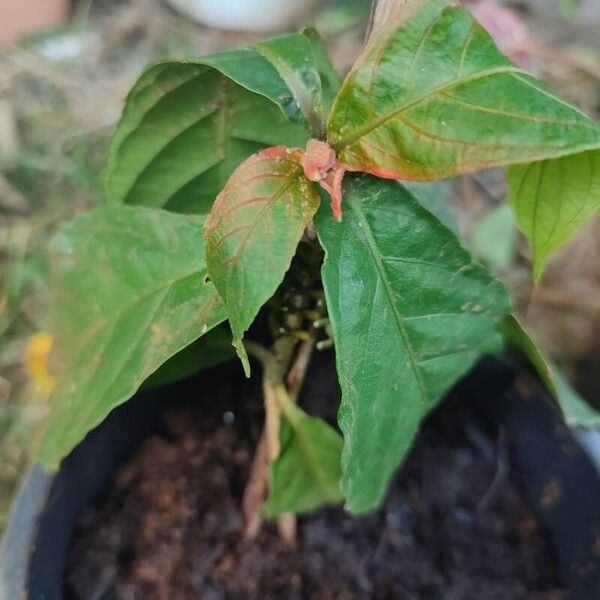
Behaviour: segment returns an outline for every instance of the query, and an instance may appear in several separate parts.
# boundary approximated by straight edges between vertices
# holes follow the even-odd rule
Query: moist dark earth
[[[240,503],[261,424],[260,391],[254,383],[216,371],[194,404],[168,408],[162,428],[145,441],[135,456],[117,472],[108,491],[81,516],[72,542],[66,583],[70,600],[305,599],[559,600],[567,597],[560,585],[552,549],[522,492],[522,475],[512,466],[502,431],[492,431],[452,397],[427,423],[380,511],[357,519],[334,507],[299,519],[297,547],[293,551],[282,545],[272,524],[267,525],[254,543],[243,542]],[[312,411],[333,420],[339,396],[330,360],[314,368],[302,403]]]

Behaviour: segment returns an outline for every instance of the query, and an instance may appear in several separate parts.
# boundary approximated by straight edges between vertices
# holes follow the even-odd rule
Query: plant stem
[[[284,513],[279,516],[277,522],[279,535],[281,539],[288,548],[295,548],[297,539],[297,519],[295,514],[290,512],[291,513]]]
[[[268,476],[270,465],[278,458],[280,451],[280,430],[281,414],[276,392],[283,393],[292,402],[296,403],[316,344],[313,330],[309,338],[300,344],[299,349],[293,338],[281,338],[270,351],[255,342],[245,341],[246,350],[253,356],[260,361],[263,367],[263,378],[262,382],[265,411],[265,425],[258,443],[249,478],[244,494],[242,505],[245,523],[244,537],[248,540],[256,537],[262,524],[264,504],[268,489]],[[365,41],[390,19],[395,11],[411,0],[373,0]],[[294,546],[296,541],[296,515],[286,512],[278,517],[278,528],[281,539],[289,546]],[[292,358],[297,348],[293,363]]]
[[[315,339],[313,334],[309,339],[302,342],[287,376],[287,390],[282,386],[282,391],[288,395],[290,401],[296,403],[305,378],[315,345]],[[278,528],[280,536],[284,543],[290,547],[296,546],[297,530],[297,519],[295,514],[291,513],[283,513],[278,519]]]
[[[307,340],[303,341],[297,353],[294,361],[288,373],[286,384],[291,401],[295,403],[301,390],[315,345],[315,338],[311,331],[311,337]]]
[[[265,498],[267,493],[269,467],[280,455],[280,433],[281,413],[277,394],[283,393],[292,403],[296,401],[305,377],[315,343],[313,335],[301,344],[297,350],[297,342],[291,338],[283,338],[277,341],[271,351],[253,342],[246,342],[247,351],[260,361],[263,367],[263,390],[265,409],[265,426],[258,444],[250,475],[243,498],[242,507],[245,523],[244,538],[253,539],[260,530]],[[296,540],[296,516],[291,513],[284,513],[278,517],[278,528],[281,539],[287,546],[294,547]]]
[[[279,457],[280,451],[280,409],[274,387],[278,384],[269,376],[268,369],[265,369],[263,375],[263,391],[265,411],[265,431],[268,453],[269,463],[273,462]]]
[[[247,539],[254,539],[260,530],[262,522],[262,509],[267,491],[268,485],[267,477],[269,465],[269,459],[266,436],[263,428],[255,453],[247,485],[246,485],[242,502],[242,511],[244,518],[244,537]]]

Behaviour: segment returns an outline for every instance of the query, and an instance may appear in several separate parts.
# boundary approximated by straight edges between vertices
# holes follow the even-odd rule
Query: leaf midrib
[[[159,97],[148,107],[143,111],[141,115],[137,115],[135,122],[127,122],[127,130],[124,130],[120,137],[118,130],[110,145],[105,177],[108,182],[119,166],[117,158],[123,147],[139,128],[148,115],[166,98],[178,92],[183,87],[194,81],[205,72],[196,73],[186,80],[179,83]],[[146,90],[150,86],[148,85],[135,91],[137,95]],[[126,102],[130,102],[134,99],[128,97]],[[122,119],[128,118],[124,112]],[[164,63],[164,65],[168,65],[172,63]]]
[[[360,225],[360,229],[363,234],[381,281],[382,281],[388,302],[392,310],[397,327],[407,352],[411,367],[417,380],[421,397],[421,403],[425,405],[428,398],[425,385],[421,375],[415,353],[404,325],[404,320],[398,309],[394,300],[394,296],[384,263],[380,255],[379,250],[372,233],[370,225],[363,210],[359,199],[356,197],[354,187],[346,193],[346,200],[356,215]]]
[[[329,480],[320,467],[320,461],[316,458],[312,452],[311,443],[306,435],[296,430],[296,434],[301,452],[304,456],[310,478],[319,489],[322,496],[328,499],[334,497],[335,488],[329,484]]]
[[[467,76],[457,78],[430,89],[422,94],[365,123],[360,127],[356,128],[352,133],[342,138],[337,142],[333,144],[333,147],[338,153],[346,147],[380,126],[397,115],[404,112],[426,100],[430,97],[463,84],[480,79],[498,74],[507,73],[519,74],[529,76],[528,72],[513,66],[508,66],[504,67],[498,67],[477,72]]]
[[[132,349],[127,353],[123,353],[122,360],[116,367],[110,381],[105,381],[100,393],[96,395],[94,403],[88,403],[88,410],[77,415],[78,419],[90,423],[95,423],[99,422],[97,411],[105,404],[107,396],[130,363],[132,357],[143,341],[151,323],[155,320],[156,315],[162,310],[173,287],[182,280],[194,274],[192,273],[183,277],[171,280],[165,285],[163,290],[158,286],[138,297],[136,302],[129,306],[133,308],[133,304],[138,304],[147,297],[157,292],[162,291],[154,308],[153,313],[147,324],[140,328]],[[113,343],[115,332],[119,323],[128,310],[116,312],[114,319],[105,320],[111,327],[110,333],[106,341],[99,350],[102,357]],[[135,391],[149,374],[144,371],[140,381],[140,376],[132,380],[128,387],[129,391]],[[87,392],[87,387],[94,379],[96,375],[96,370],[90,372],[79,387],[82,392]],[[203,307],[207,307],[216,300],[220,299],[215,289],[214,292],[204,299]],[[123,392],[117,404],[111,404],[109,410],[122,403],[123,399],[129,396],[129,392]],[[87,339],[82,347],[84,347],[91,341]],[[55,393],[61,390],[58,386]],[[68,419],[69,414],[76,414],[70,413],[64,416]],[[211,328],[219,324],[215,322]]]
[[[89,338],[94,336],[98,330],[104,327],[109,323],[117,321],[127,312],[131,310],[138,304],[147,298],[163,289],[169,291],[178,283],[196,274],[202,278],[202,272],[207,273],[206,265],[202,269],[195,265],[194,269],[176,276],[144,290],[142,293],[131,297],[128,301],[118,306],[113,312],[105,313],[103,319],[98,320],[94,326],[82,334],[80,339],[83,339],[83,344],[79,347],[83,347],[89,342]]]
[[[258,45],[253,49],[259,55],[273,65],[283,81],[292,93],[293,97],[297,103],[301,113],[307,121],[313,134],[318,137],[324,134],[325,127],[323,121],[313,102],[309,91],[304,83],[295,71],[289,68],[288,64],[281,60],[279,56],[263,45]]]
[[[248,226],[245,234],[243,238],[239,243],[233,255],[226,261],[225,266],[235,265],[239,262],[242,252],[247,244],[251,243],[250,239],[254,234],[264,214],[276,204],[296,182],[297,178],[302,174],[302,167],[295,165],[294,170],[287,174],[283,174],[286,180],[277,190],[259,211]]]
[[[218,94],[207,107],[206,111],[195,117],[194,121],[178,132],[175,136],[168,139],[152,156],[147,158],[143,168],[136,173],[134,178],[129,185],[126,193],[123,198],[123,203],[128,203],[132,193],[147,172],[152,172],[153,164],[157,162],[164,154],[171,147],[175,144],[186,134],[205,120],[218,113],[223,111],[223,107],[219,104],[221,92]],[[216,160],[204,169],[201,173],[196,173],[195,177],[220,163],[224,159],[219,155],[217,147]],[[117,155],[124,150],[122,145],[117,152]],[[166,201],[170,199],[171,195]]]
[[[144,300],[155,294],[162,292],[152,315],[147,324],[141,327],[133,348],[129,353],[123,353],[123,359],[113,378],[101,393],[97,404],[84,414],[86,419],[93,417],[93,410],[104,401],[107,393],[129,362],[132,355],[143,339],[146,332],[158,313],[164,305],[171,291],[178,283],[195,274],[195,271],[187,275],[170,280],[162,286],[156,286],[137,297],[135,301],[129,303],[100,322],[91,330],[85,333],[86,339],[78,346],[79,354],[83,354],[83,349],[96,337],[90,334],[95,333],[104,326],[110,326],[110,332],[99,353],[103,356],[112,343],[119,323],[127,313]],[[216,299],[220,298],[215,290],[204,299],[203,306],[208,306]],[[82,391],[86,391],[86,386],[96,377],[96,370],[89,371],[89,376],[84,380],[85,384],[79,387]]]
[[[122,352],[120,364],[116,368],[111,381],[103,381],[103,388],[96,397],[96,402],[87,402],[86,405],[87,410],[81,414],[70,413],[80,419],[87,421],[93,420],[95,412],[102,403],[111,387],[121,375],[126,366],[128,365],[148,330],[148,323],[152,322],[160,310],[164,305],[170,291],[175,284],[173,283],[162,290],[158,289],[157,292],[162,291],[161,295],[157,297],[158,301],[153,309],[151,317],[145,325],[141,327],[130,351],[128,352]],[[102,359],[113,342],[116,330],[126,311],[124,311],[117,316],[114,320],[108,321],[111,325],[110,335],[108,336],[99,353]],[[89,376],[83,380],[83,384],[78,386],[81,392],[87,392],[87,386],[96,378],[96,370],[88,372]]]
[[[135,351],[144,340],[144,336],[148,330],[148,325],[142,329],[133,349],[128,357],[123,361],[118,369],[111,385],[113,385],[121,375]],[[164,307],[171,291],[178,281],[175,281],[166,288],[155,309],[152,316],[147,322],[153,323]],[[219,300],[218,294],[215,290],[205,298],[201,306],[203,310],[214,302],[215,299]],[[142,372],[143,377],[138,376],[133,382],[133,387],[138,388],[147,376],[147,373]],[[100,402],[104,402],[107,394],[110,390],[109,386],[104,392],[101,398]],[[113,334],[107,343],[107,348],[112,341]],[[191,328],[188,325],[188,332]]]

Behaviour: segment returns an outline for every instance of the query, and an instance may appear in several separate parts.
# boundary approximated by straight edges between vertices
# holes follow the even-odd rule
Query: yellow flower
[[[46,332],[41,332],[29,338],[26,348],[25,364],[27,373],[34,383],[42,393],[49,395],[52,391],[55,384],[55,380],[48,369],[48,357],[53,344],[53,336]]]

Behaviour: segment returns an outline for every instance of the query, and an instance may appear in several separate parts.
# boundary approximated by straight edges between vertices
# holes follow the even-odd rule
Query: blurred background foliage
[[[102,201],[102,172],[108,139],[119,116],[126,92],[146,65],[161,59],[192,56],[255,41],[261,35],[210,29],[192,21],[164,0],[75,0],[64,4],[64,14],[53,15],[55,27],[36,31],[15,41],[3,33],[0,18],[0,531],[18,480],[29,462],[35,436],[48,410],[42,392],[27,378],[26,357],[33,335],[44,328],[45,287],[45,244],[57,225]],[[600,221],[596,218],[577,239],[560,252],[538,289],[532,287],[527,250],[507,209],[502,174],[494,171],[429,185],[414,185],[413,190],[447,225],[460,231],[465,244],[510,286],[522,318],[536,338],[593,404],[600,406]],[[472,0],[468,3],[497,39],[505,51],[591,115],[600,117],[600,3],[595,0]],[[327,40],[336,68],[345,73],[361,48],[371,0],[322,0],[303,21],[315,25]]]

